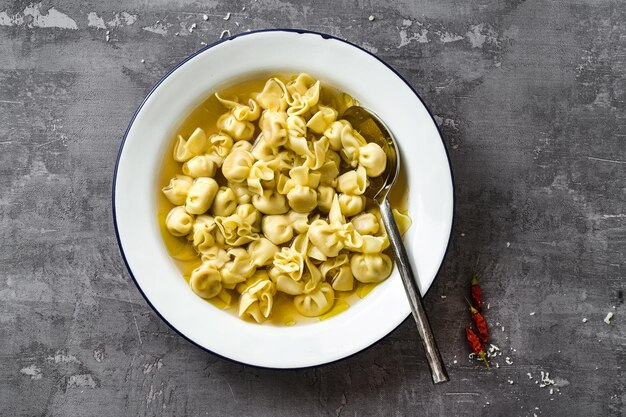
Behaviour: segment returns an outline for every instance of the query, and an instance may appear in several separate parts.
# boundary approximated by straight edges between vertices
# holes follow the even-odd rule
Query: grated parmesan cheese
[[[613,318],[614,314],[614,313],[610,311],[610,313],[609,311],[603,321],[607,324],[611,324],[611,319]]]

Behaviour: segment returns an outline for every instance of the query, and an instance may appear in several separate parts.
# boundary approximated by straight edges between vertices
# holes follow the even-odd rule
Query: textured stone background
[[[626,308],[623,303],[626,261],[626,3],[620,1],[378,0],[305,1],[301,0],[189,1],[45,1],[39,4],[0,0],[0,412],[2,416],[76,415],[145,416],[159,415],[360,416],[420,415],[593,416],[626,414]],[[411,82],[436,114],[448,146],[456,182],[456,219],[449,254],[425,301],[453,382],[432,387],[419,341],[410,320],[370,349],[340,363],[299,371],[262,370],[232,363],[204,352],[179,337],[152,312],[134,286],[119,256],[111,218],[111,179],[118,146],[131,115],[153,84],[176,63],[229,29],[231,33],[271,27],[304,27],[346,38],[380,55]],[[487,318],[501,325],[492,332],[502,354],[492,360],[500,367],[489,371],[469,359],[462,332],[468,320],[463,302],[469,271],[479,253],[484,292],[490,303]],[[537,382],[541,371],[549,372],[556,385],[541,388]],[[616,314],[611,325],[601,321],[609,310]]]

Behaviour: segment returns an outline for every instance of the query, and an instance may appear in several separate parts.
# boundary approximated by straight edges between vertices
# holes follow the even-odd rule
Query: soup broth
[[[193,271],[201,266],[203,262],[187,236],[174,236],[168,229],[167,218],[172,209],[176,207],[160,189],[169,185],[170,179],[182,173],[183,163],[172,158],[176,144],[176,137],[188,138],[200,127],[208,137],[218,132],[218,120],[227,110],[214,93],[212,94],[190,113],[179,126],[171,143],[164,156],[159,177],[159,189],[157,195],[158,220],[165,246],[181,272],[182,277],[189,283]],[[367,296],[379,283],[366,283],[355,280],[353,289],[348,291],[334,291],[334,301],[331,308],[317,317],[309,317],[302,315],[294,305],[294,296],[280,291],[275,291],[272,300],[271,314],[261,321],[276,325],[290,325],[314,322],[330,318],[344,311],[359,300]],[[259,76],[224,87],[219,92],[220,97],[237,97],[240,103],[245,103],[257,93],[263,91],[269,78],[273,77],[287,84],[296,78],[292,75],[279,74]],[[319,90],[319,102],[335,109],[340,117],[345,109],[357,102],[349,96],[325,84]],[[241,293],[235,288],[221,290],[218,295],[206,301],[231,314],[238,315],[238,300]],[[407,190],[404,176],[401,172],[398,184],[394,188],[391,198],[393,206],[402,211],[406,210],[407,198]],[[226,178],[218,172],[215,176],[218,186],[229,186]],[[252,141],[261,133],[261,129],[256,125]],[[372,202],[368,202],[363,210],[373,208]],[[280,247],[290,246],[291,240],[279,246]],[[243,319],[254,321],[249,315]],[[387,254],[389,249],[384,249]]]

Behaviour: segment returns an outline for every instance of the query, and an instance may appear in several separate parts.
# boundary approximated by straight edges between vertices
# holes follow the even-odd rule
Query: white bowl
[[[374,55],[355,45],[328,35],[298,30],[269,30],[242,34],[211,45],[190,56],[162,78],[142,103],[130,123],[119,153],[113,185],[113,215],[120,248],[127,266],[139,289],[156,313],[177,332],[200,347],[227,358],[252,365],[275,368],[295,368],[319,365],[347,357],[375,343],[399,325],[411,313],[397,270],[365,298],[337,316],[317,323],[283,327],[249,323],[216,308],[193,293],[165,249],[157,221],[157,175],[167,147],[184,117],[210,94],[229,82],[259,73],[306,72],[351,95],[382,118],[398,140],[409,187],[408,207],[413,224],[405,236],[405,243],[424,295],[434,279],[447,249],[453,214],[453,187],[448,158],[439,132],[429,111],[410,85],[394,70]]]

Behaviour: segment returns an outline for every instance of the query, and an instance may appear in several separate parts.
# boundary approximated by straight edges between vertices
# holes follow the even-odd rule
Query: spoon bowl
[[[345,110],[342,118],[350,122],[353,128],[359,132],[367,142],[379,144],[387,156],[386,167],[381,175],[370,179],[370,183],[365,194],[379,205],[381,216],[389,237],[390,245],[394,253],[398,269],[400,273],[413,315],[423,342],[433,381],[435,384],[450,381],[424,309],[417,278],[412,268],[392,211],[388,197],[389,192],[395,183],[400,170],[400,161],[397,144],[391,132],[380,119],[374,113],[359,106],[353,106]]]
[[[342,118],[349,121],[367,141],[379,144],[387,156],[387,163],[384,172],[379,176],[369,179],[369,185],[366,190],[365,196],[379,203],[386,197],[398,177],[400,169],[400,160],[397,153],[397,147],[394,139],[389,130],[379,118],[373,113],[359,106],[350,106],[344,113]]]

